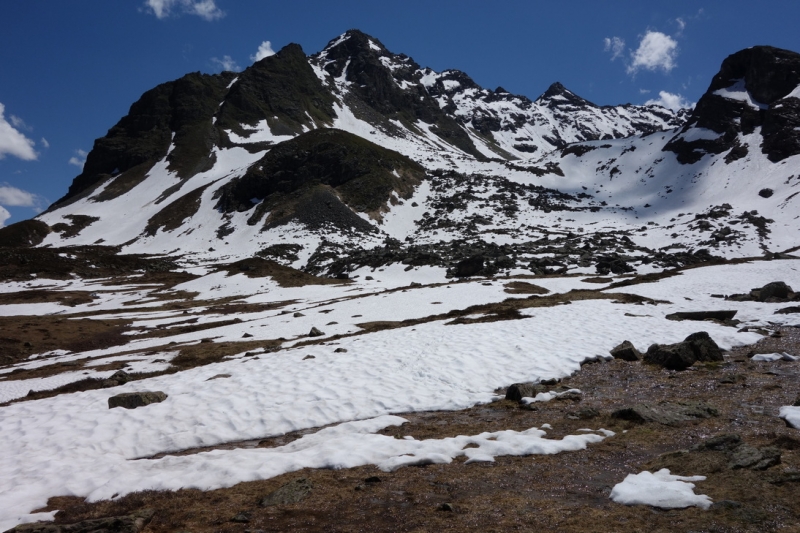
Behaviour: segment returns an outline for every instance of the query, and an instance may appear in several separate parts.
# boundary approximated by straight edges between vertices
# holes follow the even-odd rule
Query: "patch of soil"
[[[132,322],[128,320],[102,320],[85,318],[71,319],[50,315],[42,316],[12,316],[0,317],[0,365],[4,366],[17,363],[26,359],[32,355],[60,349],[76,352],[106,348],[127,344],[133,337],[123,335]]]

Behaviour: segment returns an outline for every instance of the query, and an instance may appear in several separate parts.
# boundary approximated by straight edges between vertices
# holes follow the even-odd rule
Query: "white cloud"
[[[632,61],[626,70],[630,74],[635,74],[638,70],[643,69],[651,71],[662,70],[667,73],[676,67],[676,60],[678,53],[678,44],[676,40],[669,36],[663,33],[655,31],[647,31],[642,38],[636,51],[632,52]]]
[[[210,21],[224,17],[225,13],[217,7],[214,0],[145,0],[145,6],[146,10],[150,11],[159,19],[168,18],[177,12],[189,14],[198,16],[208,21]]]
[[[5,225],[5,221],[9,219],[11,215],[8,210],[7,210],[1,206],[0,207],[0,228],[4,227]]]
[[[220,67],[224,71],[230,71],[239,72],[240,68],[232,58],[228,55],[224,55],[222,59],[216,58],[217,57],[211,58],[211,61]]]
[[[690,102],[681,95],[670,93],[666,91],[659,91],[659,99],[651,99],[645,102],[645,105],[658,105],[676,111],[680,109],[693,108],[695,104],[694,102]]]
[[[86,157],[88,154],[85,150],[78,149],[74,151],[77,155],[70,158],[67,163],[78,167],[82,170],[84,165],[86,161]]]
[[[640,88],[639,90],[640,94],[649,94],[651,91],[648,89]]]
[[[611,61],[613,61],[619,57],[623,55],[626,46],[625,41],[621,38],[615,36],[611,38],[604,38],[604,50],[612,53]]]
[[[5,109],[4,105],[0,102],[0,159],[4,158],[6,154],[12,155],[24,160],[36,160],[38,155],[34,150],[34,141],[29,139],[4,118],[3,114]],[[12,122],[18,117],[11,117]]]
[[[18,207],[33,207],[38,203],[36,194],[31,193],[6,184],[0,186],[0,205]]]
[[[260,60],[275,54],[274,50],[272,49],[270,41],[263,41],[255,54],[250,56],[250,59],[254,62],[260,61]]]
[[[46,149],[50,147],[50,145],[46,138],[42,137],[40,142]]]
[[[686,21],[682,18],[678,18],[677,17],[676,22],[679,28],[679,34],[685,29],[686,25]]]

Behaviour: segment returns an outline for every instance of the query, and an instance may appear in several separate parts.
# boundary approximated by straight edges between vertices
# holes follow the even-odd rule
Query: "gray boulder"
[[[654,344],[649,347],[643,358],[644,362],[658,365],[671,370],[684,370],[698,361],[709,362],[723,360],[722,350],[718,346],[710,337],[707,332],[698,332],[688,336],[683,342],[669,345]]]
[[[161,391],[140,391],[142,392],[125,393],[113,396],[108,399],[109,409],[118,407],[122,407],[128,409],[133,409],[155,403],[161,403],[169,396]]]
[[[312,327],[308,335],[308,336],[312,337],[316,337],[323,336],[326,335],[316,327]]]
[[[513,384],[507,388],[505,399],[515,401],[519,401],[524,397],[534,397],[539,393],[548,391],[548,387],[539,383],[527,382],[529,383],[519,383]]]
[[[625,341],[611,350],[610,353],[615,359],[621,359],[627,361],[637,361],[641,359],[642,355],[634,346],[630,341],[625,340]]]

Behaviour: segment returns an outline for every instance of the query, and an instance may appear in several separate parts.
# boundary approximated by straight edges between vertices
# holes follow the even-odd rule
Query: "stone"
[[[323,336],[326,334],[315,327],[312,327],[308,335],[308,336],[312,337],[316,337]]]
[[[732,451],[742,444],[741,436],[737,434],[724,434],[706,439],[702,442],[697,444],[690,449],[690,451],[702,451],[706,450],[717,451]]]
[[[790,297],[790,293],[795,292],[785,282],[779,281],[769,283],[758,290],[758,301],[764,302],[772,300],[772,299],[785,300]]]
[[[139,533],[149,524],[156,512],[152,509],[143,509],[129,515],[86,520],[71,524],[58,524],[38,522],[19,525],[5,532],[7,533],[106,533],[110,532],[119,533]]]
[[[454,512],[454,506],[450,503],[442,503],[438,508],[439,511],[448,512]]]
[[[733,319],[737,312],[736,310],[719,310],[717,311],[705,311],[683,312],[678,312],[670,314],[665,317],[670,320],[680,321],[685,320],[695,321],[714,320],[724,321]]]
[[[305,360],[315,359],[315,356],[313,355],[307,355],[302,359]]]
[[[570,412],[565,416],[569,419],[578,420],[589,420],[600,416],[600,412],[593,408],[585,408],[577,411]]]
[[[293,317],[297,318],[300,317],[304,317],[305,315],[303,313],[299,312],[295,312],[293,315]]]
[[[334,350],[334,353],[346,353],[349,351],[345,348],[343,348],[339,347]]]
[[[260,500],[259,506],[264,507],[279,505],[285,505],[297,503],[303,500],[311,493],[313,486],[311,482],[306,478],[298,478],[282,486],[269,494]]]
[[[618,419],[639,423],[656,423],[669,426],[675,426],[685,422],[718,416],[718,411],[709,405],[702,402],[664,402],[657,404],[639,404],[614,411],[611,416]]]
[[[793,314],[800,313],[800,306],[789,306],[791,307],[781,308],[783,309],[776,310],[774,314]]]
[[[627,361],[637,361],[641,359],[642,355],[634,346],[630,341],[625,340],[619,345],[612,349],[609,353],[616,359],[621,359]]]
[[[131,380],[131,376],[123,370],[118,370],[108,379],[116,381],[120,384],[126,384]]]
[[[519,401],[524,397],[534,397],[539,393],[547,391],[547,387],[540,384],[530,382],[532,383],[519,383],[513,384],[507,388],[505,399],[515,401]]]
[[[484,266],[484,258],[480,255],[474,255],[457,263],[455,267],[454,274],[457,277],[467,277],[474,276],[480,273]]]
[[[161,391],[141,391],[139,392],[125,393],[113,396],[108,399],[108,403],[109,409],[118,407],[122,407],[128,409],[133,409],[155,403],[161,403],[169,396]]]
[[[722,351],[710,337],[707,332],[698,332],[688,336],[685,340],[679,343],[668,345],[653,344],[649,347],[643,358],[646,363],[659,365],[671,370],[684,370],[698,361],[709,362],[724,360]]]
[[[746,444],[741,444],[733,453],[729,466],[730,469],[737,469],[748,468],[754,470],[765,470],[780,463],[781,459],[781,453],[779,449],[772,447],[766,447],[759,449]]]
[[[250,518],[248,514],[244,512],[241,512],[236,514],[232,519],[231,517],[231,522],[238,523],[248,523],[250,522]]]

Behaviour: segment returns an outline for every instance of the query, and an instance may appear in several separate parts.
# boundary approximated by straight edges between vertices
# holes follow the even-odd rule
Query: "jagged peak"
[[[580,106],[598,107],[596,105],[570,91],[561,83],[557,81],[551,84],[548,88],[535,102],[547,105],[551,107],[566,104]]]
[[[328,56],[332,51],[336,50],[336,55],[341,57],[342,53],[337,49],[342,49],[348,55],[353,55],[364,52],[381,54],[389,52],[385,46],[377,39],[357,29],[351,29],[331,40],[319,54],[321,56]]]

